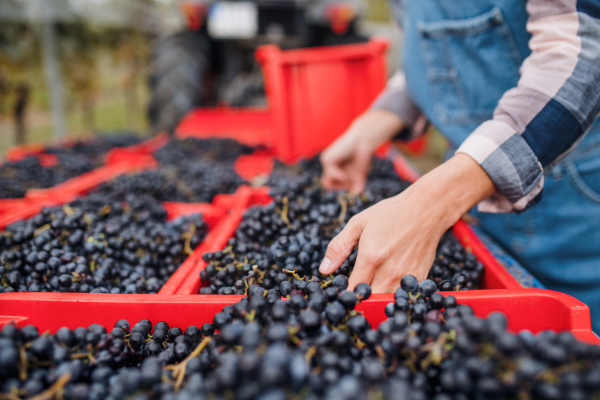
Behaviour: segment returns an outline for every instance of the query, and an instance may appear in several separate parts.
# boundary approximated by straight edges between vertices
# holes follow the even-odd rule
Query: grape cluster
[[[59,158],[69,156],[83,157],[92,160],[94,164],[102,164],[104,155],[113,148],[131,146],[138,143],[143,139],[139,135],[129,132],[121,132],[117,133],[109,132],[105,132],[97,135],[91,140],[86,139],[78,140],[70,146],[56,146],[50,147],[44,152],[47,154],[56,154]]]
[[[87,195],[66,206],[45,210],[34,218],[14,224],[0,235],[0,292],[25,291],[33,292],[44,291],[108,293],[156,293],[182,262],[205,237],[207,228],[200,215],[182,218],[168,223],[161,201],[179,201],[210,202],[217,193],[232,193],[243,182],[232,169],[233,161],[241,154],[248,154],[253,149],[230,140],[173,139],[156,154],[162,166],[157,170],[121,176],[92,189]],[[68,156],[81,155],[82,159],[117,145],[131,144],[131,137],[116,137],[87,144],[77,143],[69,149],[54,149],[54,153]]]
[[[40,164],[40,160],[34,156],[30,156],[16,162],[8,162],[0,166],[0,198],[21,198],[25,196],[27,190],[31,189],[51,187],[79,174],[90,171],[93,167],[90,162],[78,160],[74,163],[75,160],[63,160],[61,167],[45,167]]]
[[[70,147],[50,147],[43,153],[55,155],[58,159],[57,165],[47,167],[42,166],[37,156],[30,156],[16,162],[8,162],[0,166],[0,198],[17,198],[24,197],[27,190],[32,189],[53,187],[65,181],[90,171],[99,166],[103,163],[106,152],[112,148],[128,146],[139,142],[140,138],[132,134],[114,134],[116,135],[100,136],[90,141],[78,141]]]
[[[0,393],[15,400],[37,396],[47,399],[96,400],[146,399],[171,400],[203,399],[280,400],[290,399],[341,400],[375,399],[432,400],[560,400],[594,399],[600,394],[600,348],[577,341],[571,333],[541,332],[536,336],[525,330],[517,335],[507,331],[507,320],[503,314],[493,313],[486,318],[477,318],[469,306],[458,304],[453,296],[446,297],[435,291],[436,284],[429,280],[418,283],[413,276],[404,277],[392,303],[384,307],[388,318],[375,329],[356,307],[370,296],[370,286],[361,283],[354,291],[343,290],[344,276],[337,276],[338,283],[323,290],[319,284],[309,284],[285,301],[270,295],[261,286],[252,286],[247,296],[216,314],[212,323],[180,329],[161,321],[154,325],[146,318],[131,326],[127,320],[119,320],[109,332],[97,324],[75,329],[62,328],[51,334],[40,334],[35,326],[29,325],[19,329],[10,323],[0,330]]]
[[[297,164],[289,165],[284,164],[279,161],[275,161],[275,165],[266,184],[269,186],[276,187],[283,193],[289,185],[294,189],[296,187],[318,182],[322,174],[322,167],[318,155],[308,159],[300,160]],[[408,182],[401,180],[395,170],[393,163],[390,160],[372,157],[371,168],[367,178],[365,191],[373,198],[373,202],[375,203],[385,198],[391,197],[401,192],[409,186]]]
[[[201,139],[190,137],[182,139],[171,138],[169,142],[164,146],[156,151],[154,155],[158,162],[163,165],[184,165],[191,161],[201,158],[208,161],[233,164],[240,155],[246,155],[251,154],[254,150],[253,148],[238,142],[232,139],[223,139],[211,138]]]
[[[203,139],[189,138],[181,140],[172,138],[167,144],[155,152],[154,156],[160,164],[159,169],[147,171],[137,174],[123,175],[98,187],[95,192],[120,198],[124,198],[131,192],[150,196],[157,201],[202,202],[211,202],[216,194],[231,194],[245,181],[233,170],[233,163],[238,156],[252,152],[252,148],[238,143],[230,139]]]
[[[200,274],[203,285],[200,289],[199,294],[245,294],[250,285],[259,284],[267,290],[292,280],[295,287],[314,278],[326,286],[339,274],[349,276],[354,266],[357,255],[356,248],[333,276],[322,276],[318,270],[329,243],[342,229],[350,218],[386,197],[394,196],[407,187],[407,183],[399,179],[390,161],[374,159],[373,168],[364,193],[358,196],[343,192],[325,191],[318,183],[319,169],[314,173],[315,161],[308,161],[304,165],[309,167],[307,173],[300,169],[281,179],[276,178],[270,183],[275,183],[271,193],[274,200],[271,204],[252,208],[246,212],[233,238],[229,242],[227,248],[217,252],[204,254],[202,259],[209,264]],[[446,233],[438,247],[438,253],[430,275],[441,290],[475,289],[480,285],[483,267],[472,254],[468,253],[451,233]]]
[[[200,215],[182,217],[174,221],[166,221],[166,212],[159,203],[153,203],[151,199],[130,194],[124,202],[100,196],[88,196],[63,207],[47,208],[33,218],[15,223],[0,234],[0,292],[79,292],[102,293],[156,293],[184,260],[205,237],[208,228]]]
[[[210,202],[216,194],[224,194],[233,193],[244,181],[233,169],[234,162],[240,156],[252,153],[254,149],[231,139],[207,139],[188,138],[181,140],[171,139],[169,143],[157,151],[154,155],[160,165],[167,180],[176,182],[177,190],[176,199],[163,199],[168,200],[200,202]]]
[[[222,193],[233,193],[243,181],[232,169],[199,161],[189,163],[189,170],[185,174],[185,178],[176,170],[170,167],[156,169],[134,174],[122,175],[95,188],[92,192],[124,199],[131,192],[150,197],[155,201],[200,202],[211,202],[215,195]]]

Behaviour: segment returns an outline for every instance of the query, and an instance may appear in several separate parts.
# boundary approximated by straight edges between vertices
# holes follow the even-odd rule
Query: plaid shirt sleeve
[[[428,125],[426,119],[418,107],[414,104],[409,95],[406,88],[406,82],[404,72],[398,71],[388,82],[387,86],[374,102],[370,109],[381,109],[390,111],[398,115],[402,120],[406,128],[393,139],[406,140],[414,139],[424,134]]]
[[[600,111],[600,3],[596,0],[528,0],[527,7],[529,17],[527,28],[532,35],[529,45],[532,52],[521,67],[521,77],[516,87],[506,92],[494,112],[493,119],[483,123],[470,135],[457,151],[468,154],[480,164],[495,184],[497,191],[493,196],[479,204],[479,210],[486,212],[520,212],[540,201],[544,180],[544,170],[549,170],[573,149],[585,135]]]

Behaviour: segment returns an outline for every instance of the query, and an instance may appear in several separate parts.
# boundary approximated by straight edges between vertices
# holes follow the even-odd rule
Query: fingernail
[[[330,259],[326,257],[325,257],[322,262],[319,268],[319,270],[322,274],[326,275],[330,273],[331,264],[332,264]]]

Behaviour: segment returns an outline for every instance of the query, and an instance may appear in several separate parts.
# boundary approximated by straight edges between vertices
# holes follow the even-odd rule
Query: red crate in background
[[[246,181],[251,181],[258,177],[268,177],[272,171],[274,164],[274,157],[271,151],[265,150],[258,150],[248,155],[241,155],[234,164],[234,169],[236,173]]]
[[[44,189],[31,189],[26,192],[26,198],[32,199],[49,200],[53,202],[64,203],[70,201],[65,199],[69,199],[76,195],[80,195],[86,192],[102,183],[115,178],[120,175],[127,173],[157,167],[156,160],[150,155],[143,155],[139,155],[108,164],[95,169],[89,172],[68,180],[60,184],[50,188]]]
[[[41,143],[31,143],[12,147],[7,151],[6,156],[7,161],[12,162],[16,162],[21,160],[29,156],[38,154],[42,153],[46,150],[46,146]]]
[[[126,319],[132,324],[143,318],[149,318],[153,324],[159,321],[165,321],[171,326],[177,326],[184,329],[190,325],[200,326],[204,323],[212,321],[214,315],[222,310],[224,306],[237,302],[242,296],[208,295],[140,295],[57,293],[12,293],[0,296],[0,326],[13,321],[19,326],[35,324],[41,332],[48,330],[52,333],[64,326],[72,329],[82,326],[86,327],[93,323],[99,323],[110,331],[116,321],[122,318]],[[543,289],[520,289],[516,290],[464,291],[451,293],[459,303],[471,306],[477,316],[484,317],[495,311],[503,312],[508,318],[509,330],[515,332],[525,329],[535,333],[545,330],[570,331],[579,339],[591,343],[600,344],[600,340],[592,333],[588,306],[567,295]],[[393,300],[393,294],[376,294],[356,307],[361,311],[375,328],[385,319],[384,306]]]
[[[203,253],[211,250],[203,250],[205,242],[210,241],[216,241],[215,236],[219,237],[219,232],[224,229],[219,227],[226,221],[228,211],[222,207],[206,203],[188,203],[166,202],[163,205],[167,212],[167,216],[168,220],[172,220],[182,216],[200,213],[209,227],[209,231],[205,239],[184,261],[164,285],[159,292],[161,294],[172,294],[190,274],[190,270],[194,268]],[[78,196],[74,196],[64,203],[57,202],[52,204],[47,203],[35,202],[31,203],[31,208],[23,207],[23,211],[0,216],[0,229],[4,229],[6,226],[18,221],[32,217],[40,212],[44,206],[57,206],[74,200]],[[35,304],[38,300],[43,301],[47,296],[52,295],[64,296],[66,293],[35,293],[35,296],[26,301]],[[10,298],[17,293],[0,293],[0,301],[6,297]],[[0,315],[7,313],[0,308]],[[103,296],[108,296],[104,294],[97,294]]]
[[[30,218],[41,212],[44,207],[58,206],[69,203],[100,184],[123,174],[155,167],[157,163],[152,156],[139,154],[133,157],[124,158],[112,165],[106,165],[88,173],[70,180],[53,188],[34,191],[30,197],[12,203],[18,203],[18,207],[13,204],[10,212],[0,213],[0,229],[18,221]],[[229,200],[226,196],[233,197],[232,195],[222,195],[221,204],[164,202],[163,206],[167,212],[167,218],[171,220],[181,216],[200,213],[210,229],[207,238],[211,237],[211,230],[218,230],[219,223],[227,216],[228,208],[235,200]],[[189,269],[195,265],[199,253],[197,248],[182,264],[161,289],[161,293],[171,294],[177,289],[189,274]],[[10,293],[0,294],[0,297],[13,295]],[[41,298],[46,294],[38,293]]]
[[[8,198],[6,199],[0,199],[0,216],[9,213],[13,212],[17,210],[21,207],[25,205],[29,202],[27,199],[19,198]]]
[[[324,149],[344,132],[355,118],[366,110],[383,89],[387,80],[386,51],[389,43],[382,40],[372,40],[366,43],[324,48],[314,48],[283,51],[274,45],[261,46],[256,52],[256,58],[261,63],[265,76],[265,89],[271,106],[274,112],[274,147],[279,157],[285,161],[292,162],[301,157],[309,157]]]
[[[384,87],[387,79],[386,57],[387,41],[374,39],[367,43],[306,49],[282,50],[274,45],[266,45],[258,48],[255,55],[262,67],[264,77],[268,108],[238,108],[196,109],[183,118],[176,130],[177,137],[231,137],[241,142],[253,145],[261,144],[272,148],[277,156],[284,161],[289,162],[314,155],[325,148],[346,130],[354,118],[367,109]]]
[[[4,227],[19,220],[27,218],[36,214],[45,206],[51,206],[70,202],[78,195],[103,182],[124,173],[155,167],[157,163],[150,154],[166,144],[170,137],[165,133],[161,133],[156,136],[131,146],[126,147],[114,148],[107,152],[104,165],[84,174],[72,178],[53,187],[28,190],[23,198],[0,199],[0,227]],[[36,156],[43,167],[51,167],[58,164],[59,160],[57,155],[44,153],[48,147],[40,143],[33,143],[10,148],[7,152],[7,161],[16,162],[28,156]],[[69,138],[60,142],[60,146],[68,147],[73,145],[78,139]]]
[[[176,136],[180,138],[190,137],[207,138],[231,138],[248,145],[253,146],[261,145],[272,148],[274,139],[272,110],[262,107],[250,107],[240,108],[220,107],[218,108],[196,108],[183,117],[176,129]]]
[[[68,180],[56,186],[45,189],[31,189],[26,192],[26,197],[21,199],[0,199],[0,230],[15,222],[32,217],[37,214],[45,207],[50,207],[68,203],[100,184],[123,174],[155,167],[157,163],[152,156],[145,155],[110,165],[106,165],[95,169],[89,172]]]
[[[162,132],[151,138],[136,144],[130,146],[114,148],[107,152],[105,159],[106,164],[113,164],[123,162],[129,162],[133,159],[140,158],[146,157],[162,147],[168,143],[169,137],[167,133]]]
[[[12,206],[6,211],[0,214],[0,230],[4,229],[8,226],[18,221],[30,218],[37,214],[42,210],[45,205],[39,201],[26,199],[21,199],[21,204]]]

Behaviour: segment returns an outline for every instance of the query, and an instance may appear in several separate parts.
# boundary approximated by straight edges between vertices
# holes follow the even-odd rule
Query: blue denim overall
[[[525,27],[528,16],[523,0],[397,0],[405,6],[402,23],[405,31],[405,43],[403,61],[408,90],[413,100],[428,118],[449,140],[457,148],[479,124],[490,119],[503,93],[517,84],[520,66],[529,53],[528,43],[530,36]],[[576,297],[590,306],[594,331],[600,332],[600,122],[596,121],[591,131],[573,153],[554,168],[545,179],[545,187],[542,201],[520,215],[473,213],[481,222],[482,228],[508,251],[548,288],[564,292]]]

